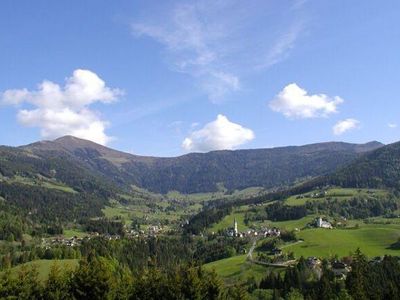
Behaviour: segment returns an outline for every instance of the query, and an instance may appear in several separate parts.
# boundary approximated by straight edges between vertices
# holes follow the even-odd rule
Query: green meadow
[[[400,236],[400,225],[393,225],[369,224],[367,225],[362,225],[357,229],[328,229],[316,228],[303,230],[297,233],[298,238],[304,240],[304,242],[287,247],[283,250],[288,253],[293,251],[297,258],[301,256],[307,257],[311,256],[324,257],[330,257],[337,255],[340,257],[348,255],[353,252],[358,248],[369,257],[380,256],[385,254],[392,255],[400,255],[400,250],[389,249],[390,245],[397,241]]]
[[[232,283],[238,281],[244,281],[252,277],[258,281],[270,272],[271,268],[264,266],[255,264],[247,260],[247,254],[224,259],[209,263],[204,265],[205,270],[215,270],[216,273],[228,283]]]
[[[370,195],[381,196],[387,194],[387,192],[383,190],[375,189],[367,189],[345,188],[331,188],[326,190],[326,195],[319,197],[313,197],[310,195],[321,192],[317,190],[315,190],[304,194],[294,195],[290,197],[285,200],[285,204],[292,206],[297,206],[304,205],[308,201],[324,201],[329,198],[335,198],[341,200],[347,200],[352,197],[359,196],[366,196]]]
[[[13,276],[17,276],[19,271],[24,267],[29,268],[33,266],[33,265],[36,266],[39,273],[39,278],[42,282],[43,281],[47,280],[49,274],[52,266],[57,263],[63,271],[70,270],[74,270],[78,265],[78,260],[76,259],[67,259],[63,260],[38,260],[30,262],[14,267],[11,269],[11,273]]]

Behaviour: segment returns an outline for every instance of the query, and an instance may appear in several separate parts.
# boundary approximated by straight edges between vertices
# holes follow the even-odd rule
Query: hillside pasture
[[[400,236],[400,225],[394,225],[369,224],[367,225],[362,225],[357,229],[328,229],[316,228],[303,230],[297,233],[297,237],[305,241],[285,248],[283,252],[293,252],[298,259],[301,256],[307,257],[311,256],[324,257],[331,257],[338,255],[339,257],[346,256],[353,252],[358,248],[369,257],[380,256],[387,254],[390,255],[400,255],[400,250],[390,249],[390,245],[397,241]]]
[[[253,277],[256,281],[260,281],[264,277],[271,271],[271,268],[264,266],[255,264],[247,260],[247,255],[245,254],[224,259],[209,263],[204,265],[205,270],[215,270],[216,273],[228,283],[233,283],[239,281],[245,281],[249,278]]]
[[[24,268],[31,268],[32,266],[36,266],[39,274],[39,280],[43,281],[47,280],[48,277],[51,269],[54,264],[58,264],[58,265],[62,271],[73,270],[78,266],[78,259],[65,259],[63,260],[37,260],[16,266],[11,269],[11,275],[13,276],[17,276],[20,271]]]
[[[320,194],[321,191],[317,190],[302,194],[290,196],[285,201],[285,205],[296,206],[305,205],[307,201],[324,201],[330,198],[335,198],[339,200],[347,200],[353,197],[360,196],[383,196],[388,193],[384,190],[374,189],[367,189],[345,188],[331,188],[324,191],[327,193]]]

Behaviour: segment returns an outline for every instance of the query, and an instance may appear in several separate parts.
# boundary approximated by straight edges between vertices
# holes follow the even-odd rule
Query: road
[[[247,260],[249,260],[253,262],[253,259],[252,254],[256,246],[257,242],[258,239],[254,239],[253,242],[253,243],[250,249],[249,250],[247,257]]]
[[[261,261],[255,260],[253,258],[253,252],[256,246],[257,242],[258,239],[256,237],[253,241],[252,246],[251,246],[247,255],[246,259],[253,263],[261,265],[269,266],[274,267],[287,267],[297,262],[296,260],[291,260],[280,263],[269,263]],[[301,240],[298,241],[294,243],[285,245],[281,247],[281,249],[293,245],[304,242]]]

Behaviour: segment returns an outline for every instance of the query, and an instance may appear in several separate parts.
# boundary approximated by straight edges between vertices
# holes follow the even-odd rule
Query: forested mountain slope
[[[327,174],[343,166],[357,158],[363,153],[379,148],[382,144],[375,142],[360,145],[337,142],[324,143],[301,146],[282,147],[269,149],[239,150],[231,151],[215,151],[207,153],[193,153],[177,157],[163,158],[138,156],[118,151],[84,140],[68,136],[52,141],[40,142],[18,148],[25,152],[43,159],[62,157],[67,157],[71,161],[79,162],[80,166],[95,175],[99,176],[120,187],[125,188],[133,184],[151,191],[165,193],[172,190],[177,190],[184,193],[205,192],[215,191],[220,183],[229,190],[238,189],[254,186],[260,186],[268,188],[290,184],[299,179]]]
[[[383,187],[399,189],[400,187],[400,141],[383,147],[366,154],[353,162],[330,175],[325,179],[329,184],[338,185],[344,187],[367,187],[374,188]]]

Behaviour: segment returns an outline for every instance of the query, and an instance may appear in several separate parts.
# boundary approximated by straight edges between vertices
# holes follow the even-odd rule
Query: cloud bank
[[[339,104],[343,103],[343,99],[337,96],[331,97],[324,94],[318,94],[310,95],[306,90],[301,88],[295,83],[291,83],[284,88],[269,104],[269,106],[273,111],[281,113],[287,118],[300,119],[324,117],[337,112],[337,108]]]
[[[98,75],[91,71],[87,70],[78,69],[73,72],[71,77],[67,78],[64,86],[46,80],[39,84],[37,90],[31,91],[24,89],[19,89],[7,90],[1,94],[1,101],[3,104],[20,106],[26,103],[34,108],[19,109],[17,116],[18,121],[24,126],[35,127],[39,127],[42,138],[56,138],[65,135],[71,135],[96,142],[105,145],[111,138],[104,133],[108,123],[102,119],[98,113],[90,109],[90,105],[96,103],[111,103],[117,100],[118,96],[122,94],[121,90],[108,88],[105,83]]]
[[[343,120],[337,122],[333,127],[333,131],[334,135],[341,135],[350,130],[354,129],[359,128],[360,123],[358,120],[350,118]]]
[[[205,125],[202,129],[192,132],[189,137],[185,138],[182,144],[182,148],[187,151],[205,152],[215,150],[234,149],[239,146],[254,139],[255,136],[252,130],[235,123],[229,121],[227,117],[220,114],[217,119]]]

